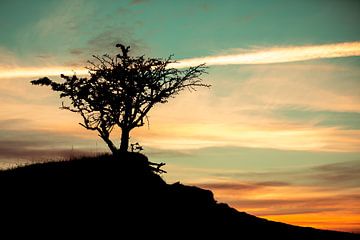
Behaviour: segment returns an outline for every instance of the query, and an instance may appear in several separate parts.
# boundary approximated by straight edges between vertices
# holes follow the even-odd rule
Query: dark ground
[[[258,218],[243,212],[239,212],[225,204],[216,202],[211,191],[176,183],[170,185],[166,183],[148,167],[147,159],[144,155],[133,153],[124,154],[118,159],[113,159],[109,156],[105,156],[60,162],[51,162],[43,164],[36,164],[0,172],[1,235],[5,236],[9,234],[15,239],[18,235],[51,239],[57,238],[64,239],[183,239],[278,239],[301,240],[325,240],[360,239],[360,235],[340,232],[319,230],[311,228],[299,227]]]

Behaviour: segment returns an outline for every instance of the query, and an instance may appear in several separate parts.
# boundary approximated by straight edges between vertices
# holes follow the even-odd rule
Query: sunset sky
[[[149,115],[150,125],[133,131],[130,142],[140,142],[151,161],[167,163],[164,169],[169,172],[163,177],[169,182],[179,181],[213,190],[218,201],[225,202],[239,210],[270,219],[304,226],[360,232],[360,1],[343,0],[313,1],[228,1],[194,0],[172,1],[140,0],[42,0],[0,0],[0,167],[5,168],[25,163],[73,157],[80,154],[97,154],[108,150],[94,132],[85,130],[78,123],[81,117],[59,109],[61,102],[56,94],[45,88],[32,86],[29,81],[45,75],[58,80],[61,73],[87,74],[85,67],[92,54],[115,53],[114,45],[120,42],[131,46],[132,54],[153,57],[166,57],[173,53],[178,62],[172,66],[180,68],[205,63],[210,67],[203,80],[213,87],[195,92],[184,92],[166,104],[156,106]]]

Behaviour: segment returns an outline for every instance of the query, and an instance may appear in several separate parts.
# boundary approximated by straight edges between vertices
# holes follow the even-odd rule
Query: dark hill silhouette
[[[26,166],[8,170],[0,171],[2,233],[6,230],[14,235],[21,233],[30,236],[44,236],[50,239],[61,236],[65,239],[72,239],[76,237],[96,239],[204,239],[260,239],[323,240],[360,239],[359,235],[355,234],[301,227],[265,220],[234,209],[225,204],[216,202],[211,191],[192,186],[186,186],[180,183],[168,184],[149,167],[147,158],[143,154],[133,153],[123,153],[118,160],[109,155],[61,162],[51,162]]]

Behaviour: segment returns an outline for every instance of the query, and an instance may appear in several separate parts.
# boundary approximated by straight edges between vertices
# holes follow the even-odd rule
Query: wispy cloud
[[[256,125],[258,126],[248,124],[243,126],[226,126],[219,124],[167,124],[165,123],[159,127],[153,124],[151,132],[140,128],[135,136],[140,136],[146,145],[157,148],[176,149],[195,149],[204,147],[219,146],[228,146],[266,148],[293,150],[327,151],[332,152],[358,152],[360,144],[358,138],[360,130],[348,130],[332,127],[316,127],[309,125],[296,125],[284,122],[282,124],[274,125],[270,124],[266,126]]]
[[[4,68],[0,68],[0,79],[17,78],[28,78],[32,77],[49,76],[60,76],[60,74],[71,75],[75,73],[81,75],[89,74],[87,69],[74,69],[63,67],[52,66],[50,67],[26,67]]]
[[[180,60],[176,63],[170,64],[169,67],[181,68],[185,67],[194,66],[205,63],[209,66],[216,65],[255,64],[262,64],[283,63],[318,59],[360,56],[360,41],[353,42],[347,42],[330,44],[299,46],[275,47],[261,49],[257,48],[256,50],[252,49],[245,51],[244,49],[241,53],[237,53],[226,55],[219,55],[185,59]],[[62,66],[15,68],[0,68],[0,79],[5,78],[28,77],[33,77],[46,75],[49,76],[57,76],[61,74],[67,74],[75,72],[78,74],[87,74],[87,69],[71,68]]]
[[[205,183],[195,184],[203,188],[211,189],[235,191],[240,191],[244,192],[256,190],[263,188],[270,187],[279,187],[291,185],[287,182],[275,181],[265,181],[263,182],[254,182],[248,183],[240,182],[221,182]]]
[[[245,52],[226,55],[221,55],[209,56],[197,58],[193,58],[180,60],[171,66],[180,68],[183,67],[195,66],[199,64],[205,63],[209,66],[214,65],[223,65],[246,64],[262,64],[281,63],[303,61],[316,59],[333,58],[343,57],[360,56],[360,40],[355,42],[347,42],[330,44],[298,46],[276,47],[252,50]]]
[[[93,139],[86,139],[72,135],[63,134],[44,130],[34,129],[30,129],[25,126],[29,124],[29,120],[19,119],[10,119],[6,120],[0,120],[0,136],[0,169],[15,166],[20,163],[33,162],[48,160],[65,159],[81,155],[91,155],[106,151],[105,150],[104,146],[100,141],[98,145]],[[6,127],[2,129],[4,125]]]
[[[319,118],[315,113],[320,110],[345,112],[343,111],[360,111],[359,97],[355,91],[357,83],[350,79],[344,78],[343,69],[341,71],[321,65],[319,69],[312,67],[297,64],[293,66],[250,66],[245,72],[246,77],[235,75],[240,73],[234,72],[232,77],[214,74],[214,86],[210,92],[206,89],[199,91],[195,94],[184,92],[174,101],[155,107],[150,117],[150,131],[146,128],[136,129],[131,136],[137,141],[141,141],[144,146],[172,150],[190,149],[217,146],[236,146],[279,149],[342,152],[358,152],[360,144],[359,136],[360,132],[358,128],[344,128],[340,121],[330,125],[318,125],[328,119],[334,120],[333,114]],[[77,123],[82,120],[76,115],[56,108],[59,104],[58,96],[47,89],[33,87],[26,79],[2,79],[0,89],[0,108],[4,111],[0,112],[0,119],[12,116],[25,119],[34,119],[37,128],[46,128],[61,132],[86,134]],[[307,119],[296,117],[295,119],[285,117],[278,112],[285,109],[299,109],[310,114]],[[359,74],[355,72],[351,78],[356,78]],[[310,71],[313,76],[308,76]],[[350,81],[352,87],[348,87]],[[41,76],[47,75],[43,72]],[[218,91],[220,96],[216,95]]]
[[[330,187],[336,187],[351,188],[351,187],[355,188],[359,188],[360,176],[360,161],[348,161],[344,162],[328,164],[315,167],[312,170],[313,174],[312,178],[319,184],[326,185]]]

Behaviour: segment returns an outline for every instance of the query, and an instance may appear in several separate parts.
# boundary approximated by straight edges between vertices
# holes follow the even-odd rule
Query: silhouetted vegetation
[[[32,165],[0,172],[2,235],[9,231],[13,239],[18,233],[26,234],[27,238],[34,237],[58,238],[101,239],[250,239],[305,240],[345,240],[360,239],[356,234],[320,230],[295,226],[261,219],[243,212],[239,212],[225,204],[216,202],[211,191],[184,185],[179,183],[167,184],[159,175],[154,173],[148,163],[147,157],[139,153],[121,153],[118,157],[123,161],[113,161],[114,155],[106,155],[95,158],[85,158],[76,160]]]
[[[50,86],[53,91],[60,92],[60,98],[64,97],[69,98],[71,102],[69,106],[63,103],[61,108],[78,113],[82,116],[83,120],[82,126],[87,129],[97,131],[99,135],[105,142],[114,155],[115,153],[128,151],[130,131],[135,128],[143,126],[149,112],[157,103],[166,103],[170,97],[174,96],[185,89],[194,90],[199,87],[209,87],[209,85],[203,83],[200,77],[205,72],[206,68],[203,64],[182,70],[169,67],[169,64],[176,62],[170,56],[166,59],[154,58],[145,58],[144,56],[134,57],[129,55],[130,46],[126,47],[120,43],[115,46],[120,48],[121,52],[115,56],[111,56],[107,54],[100,56],[93,56],[96,61],[89,61],[90,65],[88,68],[90,74],[90,78],[82,78],[75,75],[71,76],[60,75],[64,83],[58,83],[46,77],[31,81],[32,84]],[[117,148],[109,136],[114,128],[118,126],[121,130],[120,146]]]

